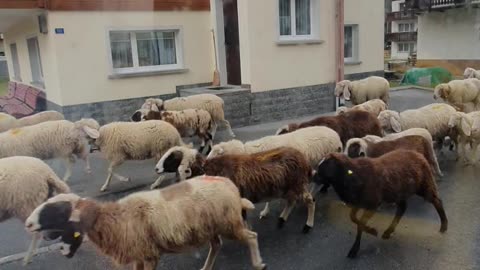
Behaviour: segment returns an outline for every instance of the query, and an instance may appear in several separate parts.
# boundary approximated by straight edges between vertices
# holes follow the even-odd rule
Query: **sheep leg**
[[[166,178],[164,174],[163,174],[159,176],[156,180],[151,186],[152,191],[154,189],[155,189],[160,186],[165,179]]]
[[[265,205],[264,209],[260,212],[260,219],[261,219],[265,218],[268,214],[270,210],[269,203],[268,201]]]
[[[121,179],[128,179],[113,172],[114,168],[115,167],[122,163],[121,161],[112,161],[109,166],[107,178],[104,184],[101,188],[100,190],[103,192],[106,191],[111,181],[112,176],[114,176],[118,179],[122,181],[124,181]]]
[[[394,231],[403,215],[404,215],[407,205],[406,201],[402,201],[398,203],[397,202],[397,207],[396,214],[390,225],[387,230],[383,233],[382,238],[385,239],[389,239],[391,235]]]
[[[258,243],[257,239],[257,235],[256,233],[245,228],[243,228],[236,234],[236,238],[249,246],[250,253],[252,264],[255,270],[262,270],[266,269],[266,264],[263,263],[260,255]]]
[[[227,129],[231,137],[233,137],[233,138],[237,136],[234,133],[228,120],[223,119],[222,121],[224,125]]]
[[[64,176],[63,179],[66,183],[68,181],[72,174],[72,169],[74,161],[75,163],[75,158],[73,156],[69,156],[69,157],[64,158],[66,171]]]
[[[141,262],[135,262],[133,268],[133,270],[144,270],[144,265],[143,261],[139,261]]]
[[[470,158],[469,158],[471,163],[473,164],[477,163],[478,159],[477,156],[478,148],[479,144],[475,142],[472,143]]]
[[[89,158],[89,152],[87,147],[85,146],[83,146],[81,151],[78,155],[77,153],[77,157],[83,160],[84,160],[85,164],[85,171],[87,174],[91,174],[92,171],[91,170]]]
[[[378,236],[378,232],[373,228],[366,225],[366,223],[362,223],[361,221],[357,219],[357,214],[360,209],[355,207],[351,210],[350,214],[350,218],[352,222],[360,226],[362,226],[362,230],[374,236]],[[364,212],[362,216],[363,217],[368,210],[364,210]],[[372,215],[373,217],[373,212]]]
[[[23,264],[24,266],[30,263],[35,251],[37,246],[41,240],[41,236],[40,233],[36,232],[38,233],[34,233],[32,237],[32,240],[29,247],[26,255],[23,260]]]
[[[158,262],[158,260],[147,260],[143,262],[143,269],[146,270],[155,270],[157,266]]]
[[[221,236],[215,236],[210,242],[210,248],[208,256],[206,261],[202,269],[200,270],[212,270],[214,265],[215,260],[219,252],[222,245],[222,241],[220,237]]]
[[[364,230],[365,227],[366,229],[366,224],[371,217],[373,216],[374,212],[365,209],[363,214],[358,224],[357,225],[357,233],[355,241],[348,254],[348,258],[355,258],[357,254],[360,247],[361,237]],[[355,211],[358,212],[358,209]]]
[[[441,170],[439,166],[438,160],[435,154],[435,153],[432,152],[433,155],[432,159],[433,157],[433,164],[431,164],[432,168],[434,168],[437,173],[439,177],[443,177],[444,175]]]
[[[308,209],[308,214],[307,221],[303,229],[303,233],[308,233],[310,230],[314,225],[315,205],[315,201],[310,193],[306,190],[305,189],[303,197],[303,201],[306,205]]]
[[[296,203],[296,201],[290,200],[288,200],[287,203],[286,207],[285,207],[280,216],[278,222],[278,228],[282,228],[287,220]]]
[[[213,139],[215,135],[218,127],[218,124],[214,121],[213,120],[211,127],[211,131],[210,132]]]
[[[439,196],[432,196],[434,197],[430,200],[429,200],[434,206],[441,220],[441,225],[440,232],[443,233],[448,230],[448,220],[446,216],[442,201],[437,197]]]

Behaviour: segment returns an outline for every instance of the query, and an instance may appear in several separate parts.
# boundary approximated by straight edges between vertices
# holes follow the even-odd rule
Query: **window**
[[[413,43],[398,43],[398,52],[405,53],[410,53],[415,51],[415,44]]]
[[[122,31],[109,31],[112,66],[115,73],[132,73],[154,71],[172,70],[182,68],[182,61],[180,52],[179,29],[174,30]]]
[[[353,62],[358,61],[358,25],[346,25],[344,29],[344,54],[345,62]]]
[[[19,61],[17,47],[16,43],[12,43],[14,44],[10,44],[10,49],[11,53],[12,63],[14,75],[14,79],[18,81],[21,81],[21,77]]]
[[[313,38],[313,30],[312,32],[313,25],[312,20],[313,0],[279,0],[279,31],[281,39],[298,39]]]
[[[402,32],[414,32],[415,30],[415,24],[413,23],[400,23],[398,26],[399,30],[397,31]]]
[[[30,63],[32,75],[32,84],[37,85],[43,87],[44,85],[43,71],[41,61],[39,46],[37,37],[35,37],[27,39],[27,44]]]

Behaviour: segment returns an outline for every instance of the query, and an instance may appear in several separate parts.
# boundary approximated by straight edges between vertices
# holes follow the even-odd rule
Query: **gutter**
[[[344,0],[336,0],[336,18],[335,29],[336,51],[336,61],[335,59],[336,67],[336,82],[340,82],[340,81],[344,80]],[[340,105],[340,98],[336,97],[335,104],[335,111]]]

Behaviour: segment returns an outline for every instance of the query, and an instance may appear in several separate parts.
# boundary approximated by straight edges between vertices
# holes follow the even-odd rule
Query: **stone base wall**
[[[225,102],[225,116],[233,127],[238,127],[316,114],[335,111],[335,99],[333,93],[335,85],[331,83],[251,93],[249,89],[239,88],[224,90],[209,90],[201,87],[209,85],[204,83],[185,87],[181,86],[177,87],[177,94],[154,96],[165,100],[178,96],[187,96],[202,93],[213,93],[221,97]],[[102,124],[118,121],[130,121],[131,116],[143,103],[147,96],[138,98],[67,106],[62,107],[50,102],[46,103],[48,108],[62,112],[66,119],[74,121],[84,118],[92,117]],[[347,79],[355,80],[374,75],[383,76],[383,71],[375,71],[366,73],[345,75]]]

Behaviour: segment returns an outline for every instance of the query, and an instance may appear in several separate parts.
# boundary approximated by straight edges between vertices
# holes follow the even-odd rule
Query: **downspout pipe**
[[[344,0],[336,0],[336,21],[335,25],[336,41],[336,81],[337,83],[344,80]],[[340,103],[340,98],[336,97],[335,105],[335,109],[342,105]]]

